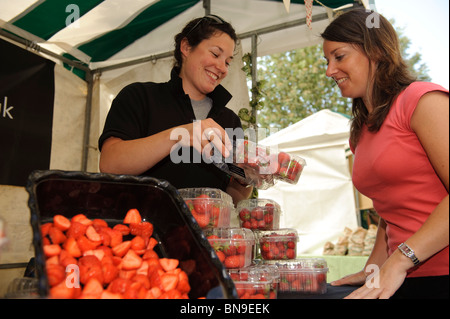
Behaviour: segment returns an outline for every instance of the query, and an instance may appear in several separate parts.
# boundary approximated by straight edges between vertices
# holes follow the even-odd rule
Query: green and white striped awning
[[[173,50],[173,37],[189,20],[203,15],[208,12],[222,16],[226,20],[231,22],[239,35],[243,35],[242,44],[244,48],[250,48],[250,41],[245,40],[253,33],[257,33],[260,38],[258,42],[258,53],[261,55],[303,46],[317,40],[320,29],[314,29],[315,24],[321,21],[328,23],[328,17],[333,10],[367,1],[339,0],[314,0],[313,13],[313,29],[309,30],[304,24],[306,15],[304,0],[284,0],[290,3],[290,9],[288,13],[282,0],[0,0],[0,37],[19,40],[31,49],[36,48],[79,62],[91,70],[150,56],[157,56]],[[302,30],[290,33],[285,30],[295,27]]]

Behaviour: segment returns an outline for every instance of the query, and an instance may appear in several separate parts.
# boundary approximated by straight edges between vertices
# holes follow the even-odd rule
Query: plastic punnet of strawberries
[[[160,258],[154,249],[158,244],[157,240],[152,237],[153,231],[153,225],[147,221],[143,221],[138,209],[129,209],[122,223],[111,227],[104,219],[90,219],[81,213],[70,219],[62,215],[54,215],[53,221],[41,225],[41,232],[43,240],[43,251],[46,258],[45,267],[49,285],[49,298],[72,299],[76,298],[83,299],[187,299],[190,288],[188,276],[179,266],[179,259]]]

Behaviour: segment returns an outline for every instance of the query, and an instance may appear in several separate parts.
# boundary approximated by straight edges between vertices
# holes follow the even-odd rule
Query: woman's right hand
[[[177,140],[179,144],[186,147],[191,146],[195,148],[198,152],[207,156],[211,155],[213,148],[219,150],[224,157],[228,157],[232,149],[232,144],[225,130],[211,118],[206,118],[208,119],[187,124],[173,129],[170,136],[170,140]]]
[[[362,271],[361,271],[357,273],[348,275],[342,278],[337,280],[330,283],[330,285],[335,286],[349,285],[352,286],[361,286],[365,284],[366,280],[366,274],[363,269]]]

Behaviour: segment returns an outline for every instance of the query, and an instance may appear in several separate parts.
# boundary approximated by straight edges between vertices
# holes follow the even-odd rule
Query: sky
[[[449,89],[449,0],[375,0],[376,10],[386,18],[395,20],[394,27],[403,29],[403,34],[411,40],[411,45],[408,53],[412,54],[417,52],[422,55],[422,62],[428,66],[430,76],[432,81]]]

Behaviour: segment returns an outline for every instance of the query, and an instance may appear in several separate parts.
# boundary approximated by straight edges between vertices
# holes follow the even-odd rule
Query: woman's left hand
[[[344,299],[389,299],[398,290],[405,280],[408,270],[412,264],[410,261],[397,250],[389,257],[380,269],[379,269],[377,265],[373,265],[372,272],[367,276],[366,283],[360,288],[354,291]],[[371,265],[366,266],[366,273],[369,273],[368,269]]]

